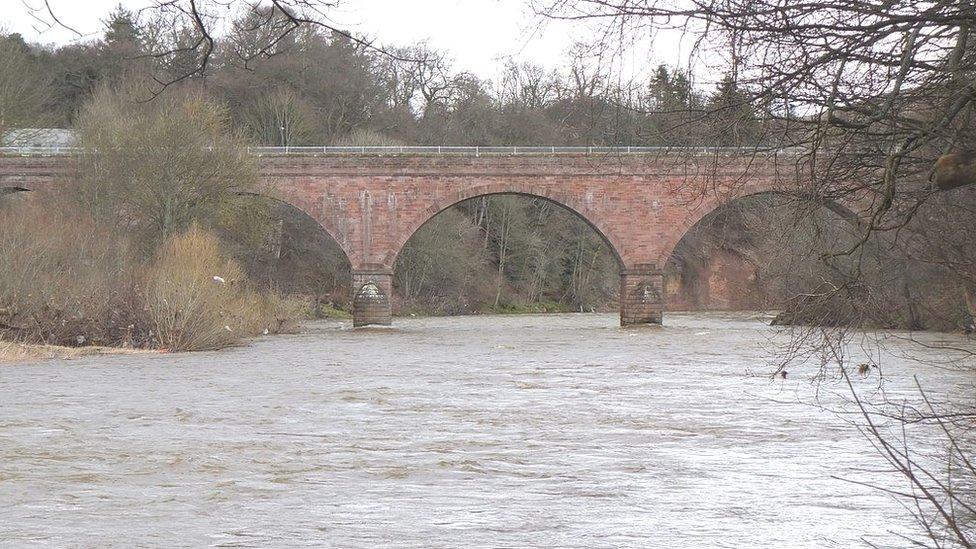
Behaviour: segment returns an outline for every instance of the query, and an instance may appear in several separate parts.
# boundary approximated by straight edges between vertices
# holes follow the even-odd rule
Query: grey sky
[[[456,70],[470,71],[483,78],[496,79],[504,62],[510,59],[535,63],[550,68],[563,68],[566,64],[565,54],[574,42],[591,39],[593,30],[582,23],[544,20],[533,13],[527,0],[341,0],[339,7],[328,12],[334,24],[388,45],[406,45],[426,40],[434,47],[449,52]],[[639,38],[626,48],[627,56],[613,58],[614,72],[622,79],[648,74],[658,63],[673,65],[686,62],[691,39],[673,33]],[[31,16],[31,5],[46,19],[43,0],[0,0],[0,28],[22,34],[28,41],[59,44],[79,40],[78,36],[59,26],[51,27]],[[153,0],[48,0],[59,19],[91,38],[102,32],[102,22],[116,5],[121,4],[134,11],[151,4]],[[699,58],[694,71],[698,85],[709,86],[718,80],[716,69],[705,67]]]
[[[548,24],[538,33],[538,20],[523,0],[347,0],[329,14],[339,26],[376,38],[381,43],[403,45],[427,39],[432,46],[449,51],[457,69],[470,71],[487,78],[495,76],[499,67],[506,58],[515,58],[554,67],[562,65],[563,55],[583,30],[568,24]],[[0,16],[0,24],[8,31],[21,33],[28,41],[62,44],[78,39],[76,35],[62,28],[45,28],[44,24],[31,17],[28,6],[43,7],[43,0],[0,0],[5,7]],[[101,31],[101,22],[120,0],[49,0],[59,19],[83,33],[95,35]],[[151,3],[146,0],[121,0],[122,4],[133,10]]]

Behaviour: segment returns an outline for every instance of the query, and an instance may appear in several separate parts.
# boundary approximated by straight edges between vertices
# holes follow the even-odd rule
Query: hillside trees
[[[511,195],[493,195],[471,199],[443,212],[426,224],[409,240],[398,258],[395,273],[395,286],[406,301],[405,308],[409,310],[423,309],[425,302],[431,310],[452,314],[482,310],[506,311],[559,310],[586,311],[607,309],[614,300],[619,282],[618,264],[609,247],[595,231],[575,214],[545,199]]]
[[[10,129],[29,127],[39,127],[46,118],[45,108],[49,106],[48,88],[50,79],[41,69],[42,56],[35,53],[18,35],[0,36],[0,138]]]

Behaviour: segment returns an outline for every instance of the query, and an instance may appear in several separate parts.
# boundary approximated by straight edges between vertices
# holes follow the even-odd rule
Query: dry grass
[[[54,345],[39,345],[0,341],[0,364],[6,363],[25,362],[40,360],[63,359],[71,359],[95,355],[108,355],[158,353],[159,351],[153,350],[113,347],[96,346],[76,347],[69,347]]]

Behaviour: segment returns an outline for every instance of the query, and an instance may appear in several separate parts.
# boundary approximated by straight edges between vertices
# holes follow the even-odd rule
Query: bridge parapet
[[[806,150],[798,147],[779,148],[769,147],[688,147],[648,146],[466,146],[434,145],[430,146],[248,146],[247,151],[251,154],[262,156],[377,155],[424,155],[477,156],[576,155],[646,155],[679,154],[687,156],[741,156],[768,155],[797,156]],[[83,154],[87,149],[79,147],[53,147],[28,146],[24,147],[0,147],[0,155],[51,156]]]

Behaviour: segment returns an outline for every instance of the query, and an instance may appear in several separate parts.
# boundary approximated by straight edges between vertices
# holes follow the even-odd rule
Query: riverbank
[[[175,351],[168,349],[86,345],[72,346],[27,343],[7,341],[0,339],[0,364],[41,361],[46,360],[68,360],[101,355],[179,354],[194,352],[193,350],[179,350]],[[574,312],[558,308],[551,310],[546,306],[538,307],[509,308],[473,313],[469,315],[446,315],[429,312],[405,312],[397,315],[394,321],[415,317],[482,316],[489,315],[509,316],[514,315],[562,314]],[[316,304],[309,301],[310,317],[304,320],[312,324],[319,322],[342,322],[352,320],[350,311],[327,304]],[[304,332],[304,326],[296,319],[290,319],[291,324],[288,329],[270,333],[257,335],[241,340],[238,345],[231,346],[247,345],[269,335],[296,334]]]
[[[308,317],[308,304],[288,297],[269,287],[253,283],[230,251],[234,248],[215,234],[196,225],[161,240],[148,251],[139,252],[135,243],[118,229],[105,229],[70,208],[51,210],[45,202],[38,201],[0,210],[0,341],[69,347],[138,348],[143,349],[206,350],[231,346],[250,336],[289,331],[296,322]],[[7,353],[18,356],[66,355],[70,353],[39,347],[9,347]]]
[[[196,351],[176,351],[165,349],[100,346],[68,346],[28,344],[0,340],[0,363],[27,362],[43,360],[67,360],[102,355],[170,354],[181,355],[213,350],[207,349]],[[472,317],[503,319],[507,317],[549,318],[558,323],[558,319],[576,317],[615,317],[614,313],[606,311],[586,312],[568,311],[555,306],[553,311],[546,306],[517,308],[504,307],[497,309],[457,315],[438,314],[430,311],[402,311],[393,317],[393,327],[398,328],[418,320],[427,320],[435,322],[456,320],[461,323]],[[288,330],[246,337],[230,347],[240,347],[258,344],[273,335],[303,335],[320,332],[320,327],[326,325],[336,329],[350,328],[351,313],[345,309],[303,298],[298,301],[308,302],[309,316],[299,320],[293,320]],[[762,324],[776,331],[809,328],[807,324],[781,324],[776,321],[781,318],[783,311],[691,311],[677,310],[666,312],[665,327],[672,327],[671,319],[677,319],[679,328],[685,318],[698,317],[730,322],[745,321]],[[913,331],[901,329],[888,329],[881,332],[889,337],[910,340],[914,333],[924,338],[967,337],[957,331]],[[852,327],[853,332],[874,333],[875,329],[867,327]]]
[[[91,346],[72,347],[53,345],[43,345],[9,342],[0,340],[0,364],[9,363],[59,359],[59,360],[74,359],[98,355],[124,355],[157,354],[168,352],[163,350],[126,348],[121,347]]]

